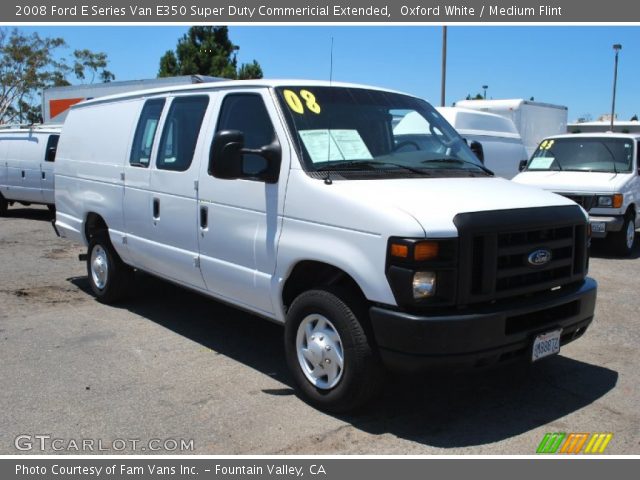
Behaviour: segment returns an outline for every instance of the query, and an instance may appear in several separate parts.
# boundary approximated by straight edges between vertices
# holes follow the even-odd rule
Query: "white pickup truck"
[[[606,238],[611,250],[618,255],[627,256],[631,254],[633,248],[636,230],[640,225],[640,215],[638,209],[640,205],[640,152],[639,147],[640,135],[611,133],[588,133],[554,136],[543,140],[531,158],[525,165],[521,165],[522,172],[512,180],[518,183],[538,187],[558,193],[580,204],[589,214],[593,238]]]
[[[585,210],[566,198],[492,176],[457,133],[425,100],[379,88],[324,82],[258,80],[165,88],[91,100],[71,108],[65,123],[56,161],[56,228],[61,235],[87,245],[88,282],[99,301],[113,303],[129,293],[136,268],[284,325],[285,354],[295,383],[305,400],[320,408],[339,412],[360,406],[383,387],[386,370],[415,370],[430,367],[480,367],[520,359],[530,363],[557,353],[563,345],[583,335],[593,318],[597,284],[588,277],[588,224]],[[406,135],[393,127],[410,115],[420,115],[423,128]]]

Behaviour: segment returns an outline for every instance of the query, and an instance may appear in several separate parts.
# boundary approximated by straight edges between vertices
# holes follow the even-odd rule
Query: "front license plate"
[[[534,340],[532,352],[532,361],[534,362],[551,355],[557,354],[560,350],[560,340],[562,329],[557,330],[538,335]]]
[[[592,232],[597,233],[604,233],[606,229],[606,224],[603,222],[592,222],[591,224],[591,228]]]

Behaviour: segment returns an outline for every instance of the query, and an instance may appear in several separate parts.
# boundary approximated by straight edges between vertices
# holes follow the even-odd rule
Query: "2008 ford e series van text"
[[[391,369],[416,370],[432,366],[475,367],[516,359],[535,361],[558,352],[563,345],[583,335],[593,318],[597,285],[588,276],[588,225],[586,211],[567,198],[493,177],[454,130],[425,100],[383,89],[336,83],[256,80],[160,89],[92,100],[71,108],[60,141],[56,170],[57,229],[65,237],[88,244],[87,265],[90,286],[99,300],[112,303],[128,292],[133,269],[142,270],[283,324],[287,360],[298,390],[313,405],[331,411],[344,411],[361,405],[384,386],[384,372]],[[419,117],[422,128],[407,135],[393,130],[406,116]]]

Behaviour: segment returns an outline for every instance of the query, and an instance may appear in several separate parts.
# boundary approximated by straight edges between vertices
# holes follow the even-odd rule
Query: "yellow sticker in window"
[[[542,150],[544,150],[545,149],[547,144],[547,140],[545,140],[540,144],[539,148]]]
[[[286,88],[283,92],[284,98],[290,109],[296,113],[301,114],[305,114],[305,106],[311,112],[317,114],[321,113],[321,106],[317,103],[315,95],[311,92],[304,89],[300,90],[299,95],[293,91]],[[302,100],[304,100],[304,105],[302,101]]]

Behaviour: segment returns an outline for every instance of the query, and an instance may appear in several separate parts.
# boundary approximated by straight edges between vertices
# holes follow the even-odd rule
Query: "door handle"
[[[46,179],[46,175],[45,172],[41,172],[41,175],[43,180]]]
[[[200,209],[200,228],[205,231],[208,227],[208,207],[206,206],[201,206]]]
[[[154,219],[159,219],[160,215],[160,201],[158,198],[154,198],[153,201],[153,215]]]
[[[25,172],[23,169],[21,172],[21,177],[24,178],[25,178]]]

